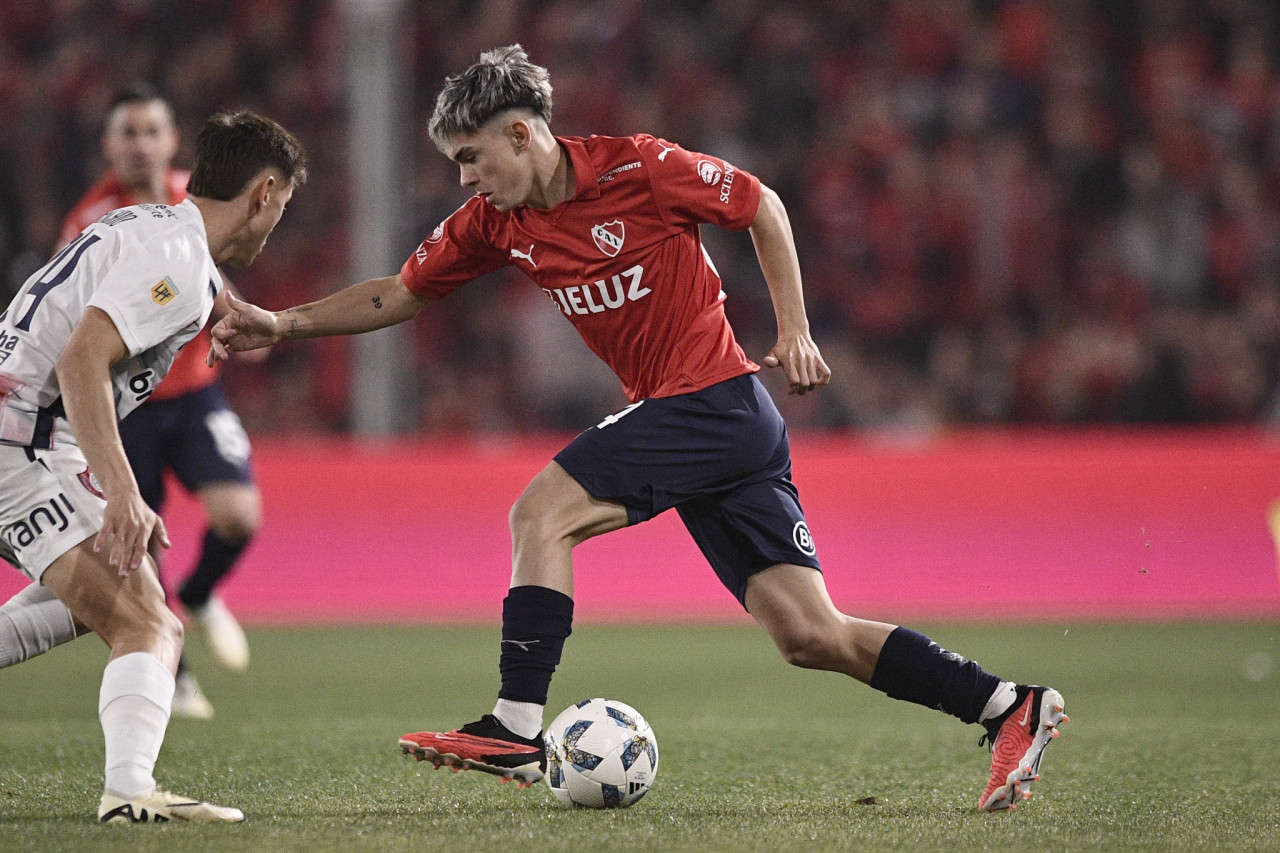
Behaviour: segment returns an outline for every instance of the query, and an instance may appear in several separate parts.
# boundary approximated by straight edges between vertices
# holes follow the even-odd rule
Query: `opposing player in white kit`
[[[25,283],[0,319],[0,554],[66,604],[74,620],[99,635],[111,649],[99,697],[99,715],[105,738],[105,784],[97,815],[102,822],[242,821],[241,811],[170,794],[156,786],[153,770],[167,727],[184,632],[167,606],[147,544],[154,538],[168,547],[163,521],[144,503],[120,442],[117,422],[144,401],[164,377],[179,349],[203,327],[222,288],[217,265],[246,266],[257,256],[307,170],[300,144],[278,124],[245,111],[214,115],[199,133],[188,199],[177,206],[143,204],[113,211],[87,228]]]

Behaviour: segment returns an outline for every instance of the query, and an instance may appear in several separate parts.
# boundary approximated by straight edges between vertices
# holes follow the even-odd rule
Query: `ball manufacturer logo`
[[[806,522],[798,521],[793,528],[793,541],[799,551],[806,555],[811,557],[816,554],[816,548]]]
[[[697,164],[698,173],[704,183],[710,186],[714,186],[720,182],[722,175],[722,171],[720,167],[711,161],[705,160],[700,160]]]

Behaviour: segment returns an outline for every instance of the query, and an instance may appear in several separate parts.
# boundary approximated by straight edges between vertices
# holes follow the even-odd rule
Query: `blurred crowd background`
[[[721,0],[546,0],[407,0],[400,48],[415,114],[401,257],[388,262],[387,275],[465,198],[454,168],[421,132],[444,75],[466,68],[485,49],[518,41],[553,74],[556,133],[567,135],[651,133],[723,157],[759,176],[783,196],[796,233],[813,332],[835,374],[832,387],[789,398],[777,376],[768,379],[793,428],[928,428],[975,424],[1254,423],[1276,417],[1280,374],[1280,10],[1267,0]],[[221,106],[257,108],[291,128],[309,149],[312,175],[259,260],[234,280],[250,299],[272,309],[314,299],[350,283],[348,194],[361,175],[350,165],[343,64],[361,58],[336,0],[0,0],[0,304],[49,255],[63,215],[103,169],[97,146],[107,101],[130,80],[150,79],[172,100],[185,138],[178,165],[190,164],[190,142],[204,117]],[[417,427],[425,435],[580,429],[625,404],[619,389],[537,287],[510,269],[480,281],[425,309],[413,323]],[[261,364],[233,363],[226,384],[250,432],[326,432],[347,430],[354,393],[349,340],[287,342]],[[759,360],[772,345],[775,319],[747,236],[706,228],[703,236],[726,282],[728,313],[749,356]]]

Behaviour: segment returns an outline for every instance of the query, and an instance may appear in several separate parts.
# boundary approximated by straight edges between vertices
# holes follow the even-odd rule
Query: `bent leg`
[[[45,570],[42,581],[65,603],[75,619],[97,633],[111,647],[110,659],[104,671],[99,700],[99,715],[105,741],[105,794],[129,796],[151,791],[155,787],[154,768],[166,732],[174,690],[174,675],[182,644],[182,627],[167,606],[153,562],[147,557],[140,568],[122,578],[107,564],[105,554],[94,554],[90,538],[58,558]]]
[[[261,526],[261,499],[259,491],[253,483],[219,482],[200,487],[198,494],[208,516],[209,526],[203,540],[201,554],[195,567],[178,592],[178,597],[189,610],[197,610],[206,605],[218,584],[230,573],[246,546]]]
[[[63,555],[46,569],[41,582],[67,606],[76,621],[100,636],[110,646],[112,659],[136,652],[143,652],[156,658],[171,672],[175,671],[184,636],[180,622],[167,607],[154,563],[148,556],[141,567],[123,578],[108,564],[104,553],[94,553],[90,538]]]
[[[929,638],[903,627],[854,618],[841,613],[831,601],[819,572],[802,567],[779,564],[755,575],[747,582],[746,608],[769,633],[788,662],[804,667],[843,672],[894,698],[944,711],[968,723],[992,719],[1005,711],[1014,699],[1016,686],[984,671],[977,663],[942,648]]]
[[[620,505],[594,498],[554,460],[534,477],[512,507],[509,517],[513,548],[513,569],[511,586],[541,586],[573,596],[572,548],[590,538],[628,525],[627,510]]]
[[[831,600],[820,572],[809,567],[781,564],[755,574],[748,580],[745,601],[746,608],[772,638],[786,661],[800,667],[842,672],[864,683],[870,683],[883,645],[896,626],[852,617],[841,613]]]
[[[594,498],[557,463],[552,462],[530,482],[509,513],[513,547],[512,585],[503,604],[503,628],[500,660],[501,684],[495,716],[514,733],[527,738],[539,735],[551,680],[562,654],[564,643],[572,629],[573,603],[572,549],[588,538],[625,526],[629,520],[624,507]]]
[[[216,588],[232,570],[261,523],[261,497],[253,482],[217,481],[202,486],[198,492],[209,520],[209,527],[204,536],[198,563],[176,593],[195,623],[200,626],[205,643],[214,659],[222,666],[236,672],[243,672],[249,665],[250,655],[247,637],[232,613],[215,593]]]

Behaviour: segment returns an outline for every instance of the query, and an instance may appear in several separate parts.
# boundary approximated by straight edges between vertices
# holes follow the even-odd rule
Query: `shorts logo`
[[[38,506],[26,517],[7,527],[4,531],[4,538],[15,553],[22,550],[33,543],[38,537],[46,532],[63,532],[69,527],[69,516],[77,511],[64,494],[60,492],[57,496]]]
[[[164,306],[171,302],[178,295],[178,290],[170,277],[166,277],[154,285],[151,289],[151,298],[157,305]]]
[[[618,220],[614,220],[602,224],[598,224],[592,227],[591,234],[596,246],[608,257],[617,257],[623,245],[625,237],[625,224]]]
[[[712,162],[707,160],[700,160],[697,164],[697,169],[700,176],[704,183],[710,186],[714,186],[720,182],[722,175],[722,171],[719,166]]]
[[[792,534],[794,543],[799,551],[807,556],[813,557],[816,553],[816,548],[809,530],[805,521],[799,521],[794,525]]]
[[[86,468],[84,471],[78,474],[78,478],[82,485],[91,493],[97,497],[105,500],[105,496],[96,477],[90,469]]]

